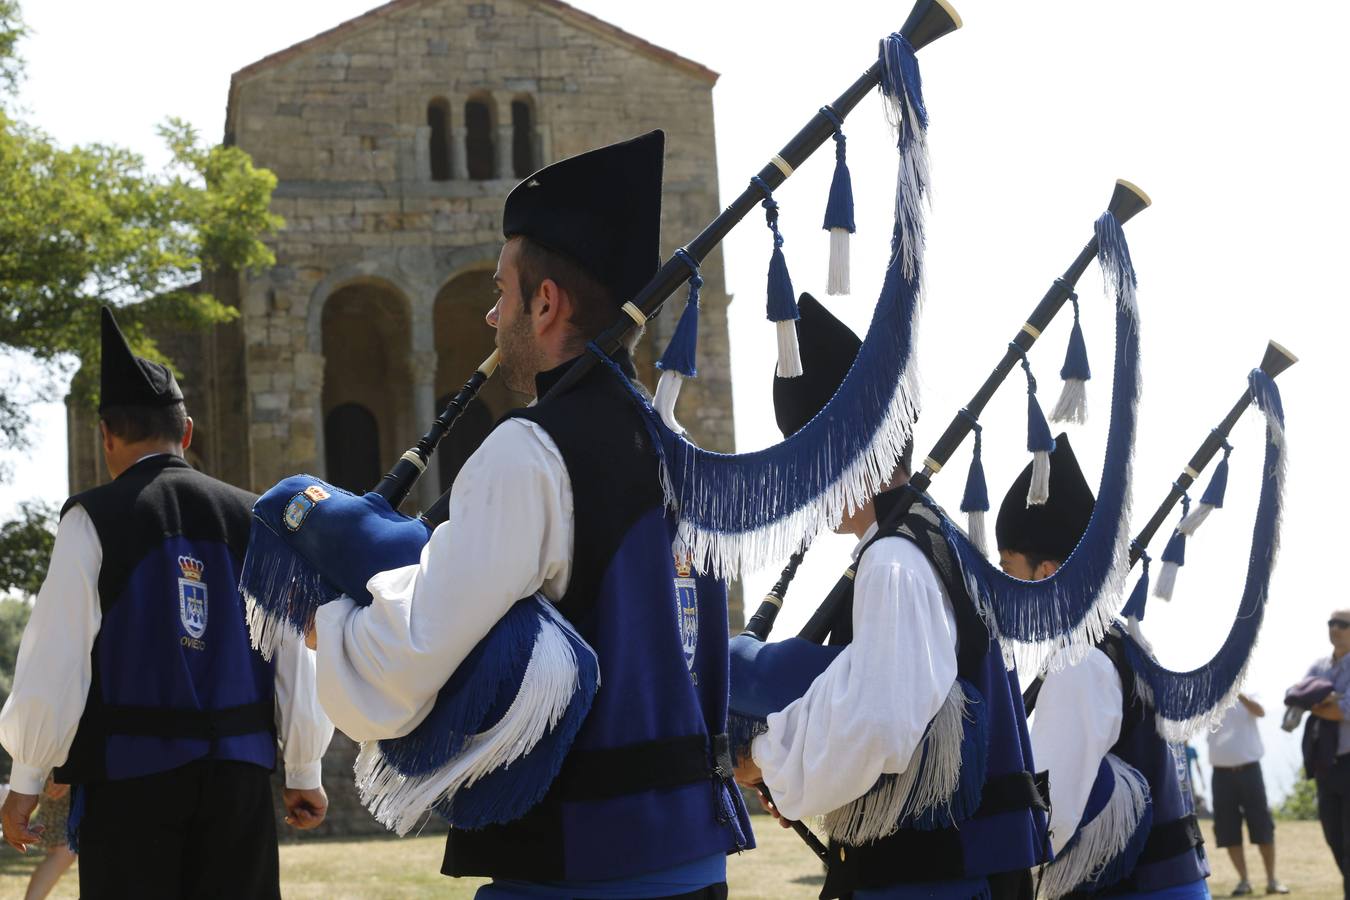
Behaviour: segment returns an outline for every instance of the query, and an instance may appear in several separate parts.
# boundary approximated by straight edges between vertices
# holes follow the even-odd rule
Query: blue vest
[[[92,650],[92,683],[67,763],[56,770],[57,780],[78,785],[160,773],[199,759],[235,760],[273,769],[276,759],[272,666],[251,648],[237,582],[249,531],[252,495],[201,474],[177,457],[162,455],[140,461],[110,483],[70,498],[61,512],[79,504],[91,518],[103,549],[98,588],[103,620]]]
[[[473,875],[534,881],[596,880],[630,877],[753,846],[746,810],[731,780],[731,762],[725,734],[728,696],[727,604],[725,584],[678,565],[672,551],[677,522],[665,508],[656,454],[637,398],[608,367],[598,365],[563,396],[512,415],[541,425],[560,449],[571,482],[574,520],[573,557],[567,590],[557,606],[597,654],[602,684],[554,785],[540,804],[516,822],[470,831],[451,829],[442,870],[447,875]],[[569,366],[538,376],[541,397]]]
[[[958,629],[958,678],[980,723],[975,735],[968,723],[961,754],[961,784],[949,815],[902,819],[895,833],[857,847],[831,840],[831,859],[822,898],[841,897],[853,891],[927,882],[955,882],[986,878],[997,897],[1005,884],[1013,895],[1030,882],[1026,871],[1049,858],[1045,792],[1035,775],[1017,673],[1006,670],[998,641],[990,634],[968,592],[955,561],[943,537],[939,513],[925,496],[911,507],[897,534],[916,543],[933,565],[952,605]],[[830,643],[848,643],[851,639],[851,600],[839,617]],[[878,518],[884,518],[883,510],[907,488],[878,496]],[[920,774],[928,761],[920,760]]]
[[[1118,630],[1112,629],[1099,647],[1113,662],[1121,680],[1124,708],[1120,738],[1110,751],[1141,774],[1148,783],[1152,807],[1152,829],[1133,870],[1125,878],[1098,894],[1145,892],[1187,884],[1206,878],[1211,873],[1202,848],[1202,836],[1190,803],[1183,792],[1178,775],[1178,763],[1170,745],[1158,734],[1155,726],[1154,711],[1135,691],[1135,677]]]

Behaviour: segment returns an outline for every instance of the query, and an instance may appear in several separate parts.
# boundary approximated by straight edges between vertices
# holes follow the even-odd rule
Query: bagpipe
[[[900,30],[881,41],[877,61],[839,97],[819,112],[754,177],[736,200],[664,264],[541,402],[568,389],[597,364],[617,369],[611,357],[631,330],[642,326],[686,279],[691,295],[662,362],[663,384],[651,406],[624,377],[643,410],[659,457],[668,502],[680,518],[680,538],[700,569],[727,575],[784,555],[846,505],[875,490],[911,431],[916,405],[912,356],[919,292],[927,121],[914,52],[962,25],[946,0],[919,0]],[[836,138],[836,173],[825,223],[837,258],[845,243],[835,232],[853,232],[841,122],[869,91],[879,87],[896,130],[900,161],[891,257],[874,321],[871,364],[857,368],[837,397],[846,416],[822,420],[765,454],[712,454],[688,442],[672,416],[679,381],[696,374],[693,358],[700,262],[759,203],[775,240],[768,277],[769,317],[776,325],[783,374],[801,370],[795,355],[795,308],[772,191],[828,139]],[[363,801],[384,825],[404,834],[430,809],[458,828],[478,828],[519,818],[548,791],[599,687],[600,673],[594,652],[547,600],[538,595],[519,601],[476,647],[438,694],[429,715],[407,736],[364,743],[357,765],[357,784]],[[305,474],[284,479],[258,499],[241,581],[252,641],[269,658],[283,639],[310,629],[319,606],[345,595],[361,606],[373,602],[365,584],[375,573],[418,563],[433,528],[448,517],[450,491],[417,518],[397,513],[442,438],[495,369],[495,354],[476,370],[419,442],[402,455],[373,491],[358,496]],[[835,258],[835,288],[844,288],[846,263]]]

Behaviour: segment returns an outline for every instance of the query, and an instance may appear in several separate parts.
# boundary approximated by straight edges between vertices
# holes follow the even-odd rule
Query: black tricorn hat
[[[802,293],[799,300],[797,328],[803,375],[792,378],[774,377],[773,400],[777,425],[785,438],[799,430],[827,405],[842,383],[858,354],[862,342],[850,328],[834,316],[809,293]]]
[[[102,354],[100,380],[100,412],[111,406],[166,406],[183,400],[183,395],[171,370],[165,366],[134,355],[126,341],[110,309],[106,306],[102,308],[101,331]]]
[[[521,235],[572,259],[608,288],[616,307],[630,300],[654,276],[660,264],[661,205],[665,134],[659,129],[633,139],[592,150],[542,168],[516,186],[507,197],[503,214],[503,234],[507,239]]]
[[[1061,434],[1055,438],[1056,447],[1050,456],[1050,484],[1048,501],[1043,505],[1027,505],[1027,497],[1032,475],[1032,465],[1028,465],[1013,483],[1002,501],[996,523],[996,538],[999,549],[1060,562],[1068,558],[1086,530],[1095,504],[1095,497],[1075,457],[1066,434]]]

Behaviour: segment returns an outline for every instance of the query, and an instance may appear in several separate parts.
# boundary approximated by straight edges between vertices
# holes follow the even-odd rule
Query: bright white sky
[[[967,27],[921,52],[935,180],[921,349],[925,384],[920,456],[985,376],[1042,293],[1086,242],[1118,176],[1142,186],[1155,203],[1126,227],[1139,277],[1145,387],[1135,465],[1136,531],[1195,448],[1238,396],[1270,337],[1303,359],[1281,378],[1292,450],[1283,552],[1248,689],[1266,702],[1267,777],[1281,794],[1297,765],[1297,740],[1277,730],[1281,693],[1327,648],[1324,621],[1335,606],[1350,606],[1336,562],[1343,501],[1340,420],[1347,291],[1339,278],[1347,236],[1346,128],[1342,111],[1350,69],[1342,42],[1350,29],[1350,5],[1324,0],[1300,5],[1296,15],[1258,3],[1046,0],[1035,4],[958,0]],[[27,117],[64,143],[105,142],[132,147],[156,162],[165,157],[153,129],[167,115],[183,116],[213,140],[222,133],[229,74],[259,58],[368,10],[373,0],[243,0],[212,6],[169,0],[28,0],[23,11],[34,33],[20,48],[28,62]],[[824,103],[836,97],[875,57],[875,41],[904,21],[906,3],[735,3],[688,0],[676,6],[627,0],[578,0],[576,6],[723,73],[714,93],[720,180],[725,201]],[[1191,542],[1174,603],[1152,602],[1146,626],[1167,666],[1199,666],[1219,647],[1236,606],[1247,559],[1262,439],[1255,414],[1237,428],[1227,506]],[[769,239],[757,215],[727,241],[737,435],[743,451],[775,441],[769,390],[775,341],[762,311]],[[884,266],[894,179],[894,148],[876,97],[864,101],[845,125],[860,225],[853,256],[853,296],[829,304],[860,331],[866,326]],[[777,193],[794,285],[823,297],[827,237],[818,227],[833,165],[828,145]],[[1024,382],[1016,371],[985,413],[985,464],[994,504],[1026,461]],[[0,512],[31,495],[59,502],[66,493],[64,411],[55,403],[40,409],[41,442],[0,493]],[[792,634],[840,572],[852,542],[831,536],[811,551],[790,595],[778,634]],[[1089,385],[1091,411],[1106,412],[1112,323],[1095,266],[1079,284],[1090,356],[1099,377]],[[1066,312],[1031,353],[1045,405],[1053,403],[1070,322]],[[1091,480],[1100,473],[1106,418],[1098,416],[1071,435]],[[933,488],[939,501],[957,507],[969,450],[962,448]],[[750,609],[777,575],[766,571],[746,581]]]

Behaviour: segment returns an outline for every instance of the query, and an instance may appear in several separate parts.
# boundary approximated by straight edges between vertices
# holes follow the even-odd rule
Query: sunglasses
[[[1350,628],[1350,621],[1335,618],[1328,620],[1327,625],[1330,628],[1343,629]]]

